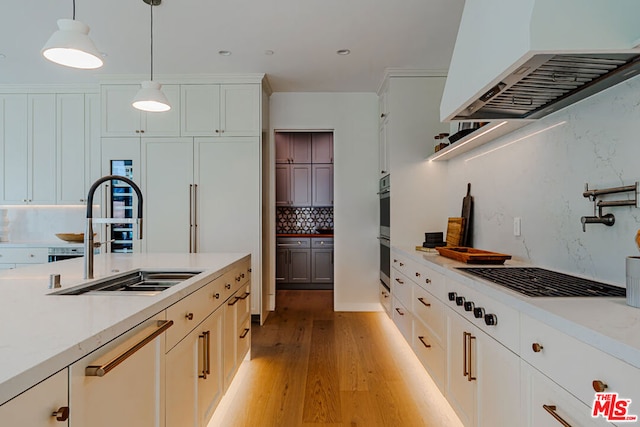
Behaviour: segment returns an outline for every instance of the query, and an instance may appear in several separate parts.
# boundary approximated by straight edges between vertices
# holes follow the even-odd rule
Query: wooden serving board
[[[462,242],[464,229],[465,219],[461,217],[448,217],[448,223],[446,237],[447,246],[457,247],[461,246]]]
[[[502,254],[474,248],[464,247],[448,247],[437,247],[438,252],[442,256],[469,264],[504,264],[505,261],[512,258],[511,255]]]

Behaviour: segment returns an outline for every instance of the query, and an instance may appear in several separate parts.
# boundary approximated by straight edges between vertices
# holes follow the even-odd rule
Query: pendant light
[[[44,57],[50,61],[62,65],[74,68],[85,69],[95,69],[100,67],[104,64],[101,55],[88,35],[89,31],[89,27],[85,24],[79,21],[75,20],[75,0],[73,0],[73,19],[58,19],[57,24],[59,29],[52,35],[46,43],[41,52]]]
[[[137,109],[150,112],[161,112],[170,110],[171,107],[165,95],[161,90],[161,85],[158,83],[153,81],[153,6],[161,4],[161,0],[142,0],[146,3],[150,5],[150,47],[150,60],[151,64],[150,69],[150,80],[141,82],[141,88],[132,101],[132,106]]]

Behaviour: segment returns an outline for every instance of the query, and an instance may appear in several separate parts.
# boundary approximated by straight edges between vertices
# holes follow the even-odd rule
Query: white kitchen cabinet
[[[312,163],[313,152],[312,151],[312,133],[306,132],[276,132],[275,137],[275,160],[276,164],[306,163]]]
[[[250,334],[251,330],[250,323],[249,308],[250,284],[247,283],[240,288],[227,302],[224,307],[224,354],[223,359],[224,387],[225,391],[229,386],[243,359],[247,353],[250,347]]]
[[[225,137],[248,136],[260,136],[260,85],[252,84],[182,84],[181,89],[182,110],[181,131],[181,136],[214,136]]]
[[[162,329],[171,323],[164,323],[164,311],[128,332],[101,347],[73,364],[69,368],[70,427],[95,427],[119,425],[123,427],[164,426],[165,412],[164,408],[165,394],[165,335]],[[104,367],[105,372],[103,376],[96,376],[94,367]],[[138,350],[123,358],[127,351],[138,346]]]
[[[27,427],[60,427],[69,425],[68,382],[68,369],[63,369],[4,404],[0,406],[0,419],[3,426]]]
[[[448,368],[446,394],[448,400],[463,423],[466,427],[472,427],[477,425],[476,418],[477,396],[477,378],[478,374],[477,357],[478,348],[477,343],[478,330],[471,325],[454,312],[448,312],[447,317],[447,352]]]
[[[20,95],[2,95],[3,132],[2,137],[3,161],[0,204],[55,204],[56,188],[55,180],[56,162],[56,94]]]
[[[181,112],[180,103],[180,86],[174,84],[162,85],[162,90],[171,105],[171,110],[164,112],[143,112],[134,108],[131,104],[133,99],[140,88],[140,84],[103,84],[101,88],[102,108],[102,137],[153,136],[179,136]]]
[[[56,132],[57,154],[56,198],[57,204],[69,205],[86,203],[86,198],[89,187],[94,179],[92,166],[100,156],[99,122],[100,112],[99,94],[83,94],[56,94],[57,112],[57,128]]]
[[[166,427],[206,426],[208,421],[222,396],[223,392],[222,362],[223,346],[222,340],[223,332],[223,309],[220,307],[214,311],[199,325],[166,354],[167,373],[166,384]]]
[[[389,154],[388,137],[389,127],[386,119],[381,121],[379,125],[379,138],[378,142],[379,158],[379,169],[381,177],[389,174],[390,169],[389,164],[390,163],[389,159],[390,155]]]

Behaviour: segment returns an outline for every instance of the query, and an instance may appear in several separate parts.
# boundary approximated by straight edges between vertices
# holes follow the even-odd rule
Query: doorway
[[[332,290],[334,281],[334,265],[333,166],[333,131],[299,131],[284,130],[275,132],[275,219],[275,280],[276,290]]]

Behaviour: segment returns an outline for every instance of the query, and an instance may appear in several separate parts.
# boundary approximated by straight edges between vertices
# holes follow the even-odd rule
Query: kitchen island
[[[83,259],[75,259],[0,272],[0,290],[3,296],[0,302],[0,361],[0,405],[4,403],[57,372],[62,370],[151,318],[161,316],[176,323],[174,330],[181,331],[180,322],[186,322],[182,310],[172,319],[171,307],[182,300],[189,301],[209,287],[220,282],[220,287],[213,290],[213,300],[206,310],[223,309],[227,320],[226,300],[233,301],[229,306],[237,307],[235,300],[241,301],[247,308],[250,285],[250,256],[245,253],[165,254],[105,254],[95,256],[94,280],[82,279]],[[136,269],[172,271],[196,271],[201,273],[154,295],[111,295],[49,295],[54,292]],[[49,289],[50,274],[60,274],[62,289]],[[166,351],[170,351],[169,340],[175,347],[180,338],[167,338]],[[243,328],[247,329],[250,319],[248,315],[241,318]],[[233,321],[226,325],[235,334],[237,326]],[[197,322],[198,311],[194,310],[186,316],[196,314]],[[234,298],[234,292],[244,292]]]

